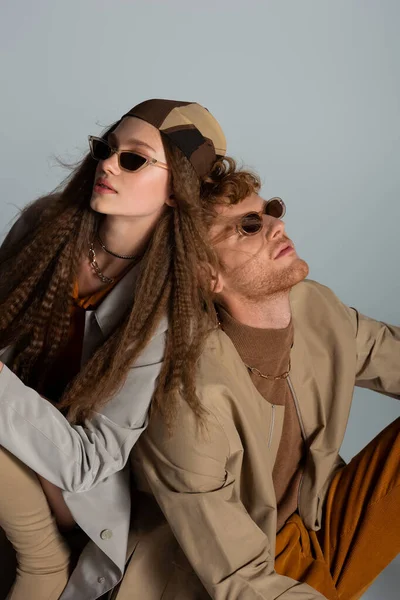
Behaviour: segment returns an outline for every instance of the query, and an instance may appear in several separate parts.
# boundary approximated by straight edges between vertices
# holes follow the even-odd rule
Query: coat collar
[[[316,406],[320,401],[320,397],[315,370],[315,362],[313,338],[313,325],[309,321],[313,309],[307,301],[307,287],[302,283],[298,283],[291,291],[290,296],[290,300],[294,330],[294,339],[291,354],[291,368],[290,379],[296,394],[303,426],[307,437],[313,429],[315,424],[308,422],[307,415],[313,415],[316,411]]]

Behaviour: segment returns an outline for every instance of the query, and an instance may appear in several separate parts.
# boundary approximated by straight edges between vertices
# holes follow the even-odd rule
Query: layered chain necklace
[[[90,242],[88,256],[90,264],[98,278],[105,284],[110,284],[114,283],[115,279],[108,277],[102,273],[97,261],[94,246],[94,241]],[[97,232],[96,237],[102,249],[108,254],[120,259],[126,260],[130,260],[138,262],[141,256],[133,255],[124,255],[118,254],[107,248],[101,239],[99,234]]]

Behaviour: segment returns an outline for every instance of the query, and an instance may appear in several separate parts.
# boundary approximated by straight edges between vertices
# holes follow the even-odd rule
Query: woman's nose
[[[101,166],[104,171],[104,172],[108,173],[117,174],[120,172],[119,160],[118,156],[116,152],[113,152],[108,158],[101,161]]]

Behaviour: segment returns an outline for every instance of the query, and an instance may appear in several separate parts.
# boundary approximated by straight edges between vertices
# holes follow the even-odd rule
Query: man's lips
[[[293,245],[290,243],[285,242],[287,243],[280,244],[280,245],[275,253],[274,260],[280,258],[289,254],[294,251]]]
[[[94,189],[97,193],[116,193],[116,190],[104,179],[100,178],[95,182]]]

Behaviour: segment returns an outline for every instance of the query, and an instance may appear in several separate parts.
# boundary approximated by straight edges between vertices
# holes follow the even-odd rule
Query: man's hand
[[[0,360],[0,373],[2,370],[4,365]]]

